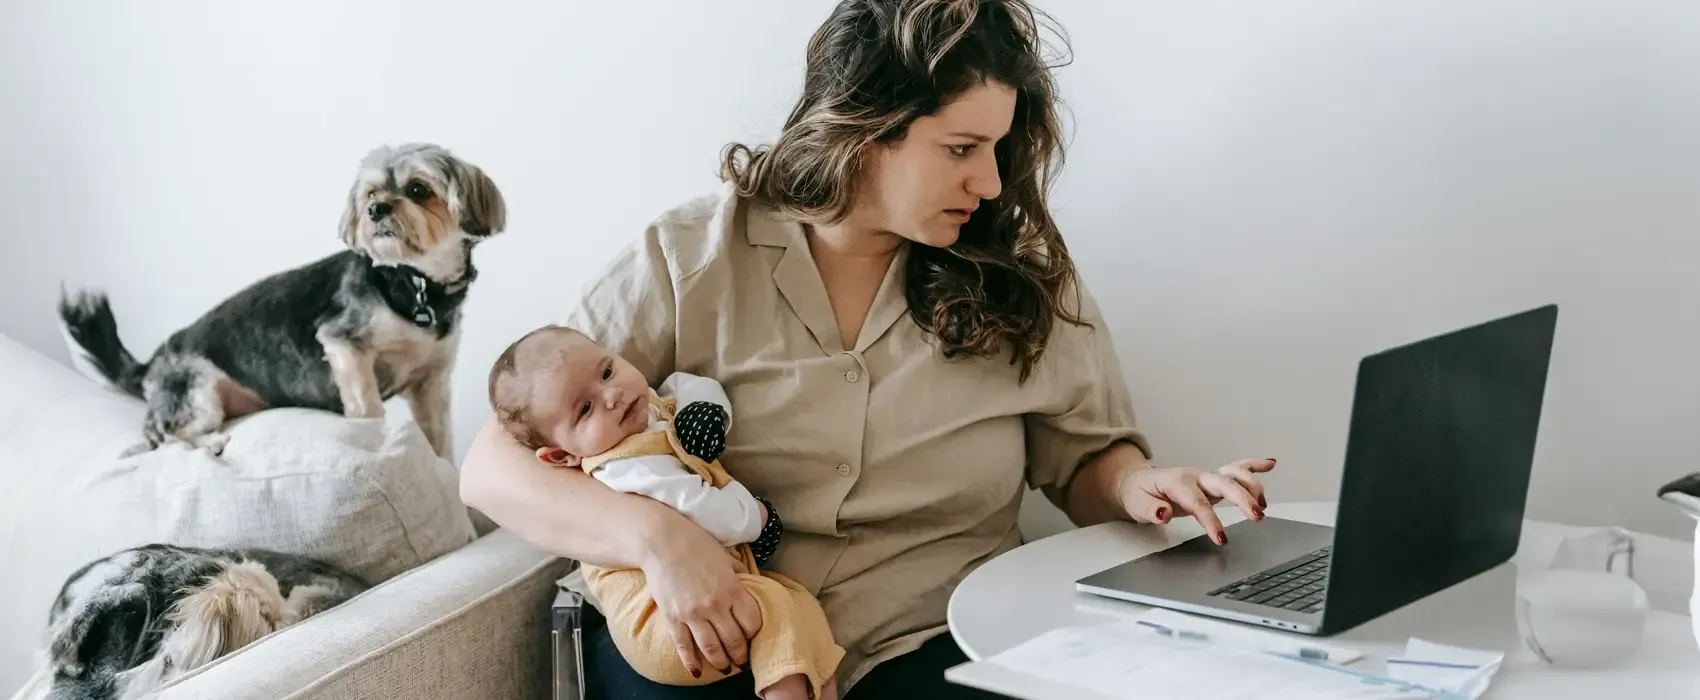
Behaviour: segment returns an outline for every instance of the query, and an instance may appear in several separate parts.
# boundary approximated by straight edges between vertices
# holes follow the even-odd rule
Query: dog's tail
[[[92,380],[140,398],[143,394],[142,380],[147,368],[133,357],[120,340],[115,319],[106,296],[102,293],[81,291],[69,296],[62,288],[58,309],[62,333],[70,351],[72,362],[77,370]]]
[[[180,599],[168,613],[171,631],[161,643],[161,655],[173,673],[187,672],[237,650],[286,625],[286,603],[281,595],[278,583],[262,564],[254,561],[242,561],[228,566]]]

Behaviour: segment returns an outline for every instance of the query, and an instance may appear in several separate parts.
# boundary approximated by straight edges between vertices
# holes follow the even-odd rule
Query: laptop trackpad
[[[1226,527],[1227,545],[1217,545],[1203,535],[1088,577],[1080,582],[1090,587],[1098,587],[1172,598],[1203,599],[1211,591],[1230,582],[1259,572],[1327,545],[1332,541],[1332,527],[1278,518],[1268,518],[1261,521],[1242,521]]]

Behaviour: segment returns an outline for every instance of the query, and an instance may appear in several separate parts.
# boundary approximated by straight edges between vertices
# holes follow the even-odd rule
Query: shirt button
[[[837,468],[838,473],[842,475],[847,476],[850,474],[851,470],[850,466],[846,464],[840,464]]]
[[[852,369],[847,371],[844,375],[846,381],[852,383],[859,381],[860,374],[857,370]]]

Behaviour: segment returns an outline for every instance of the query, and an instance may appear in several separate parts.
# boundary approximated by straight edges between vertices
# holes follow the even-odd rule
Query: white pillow
[[[136,456],[112,460],[77,488],[78,499],[123,511],[123,521],[151,529],[151,539],[185,545],[217,547],[260,547],[324,558],[375,584],[466,544],[474,538],[472,523],[458,495],[457,474],[452,464],[436,456],[405,410],[391,409],[385,419],[352,419],[322,411],[289,408],[262,411],[229,424],[230,441],[219,457],[175,441]]]

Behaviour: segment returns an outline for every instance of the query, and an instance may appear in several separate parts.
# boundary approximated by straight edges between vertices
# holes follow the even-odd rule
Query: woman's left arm
[[[1082,327],[1059,321],[1043,361],[1036,367],[1033,379],[1052,399],[1047,409],[1027,416],[1029,484],[1039,488],[1079,526],[1117,520],[1165,524],[1175,516],[1189,515],[1196,518],[1215,542],[1226,542],[1212,506],[1225,499],[1240,507],[1250,519],[1261,519],[1265,502],[1263,487],[1256,475],[1274,468],[1274,459],[1241,460],[1211,471],[1152,466],[1150,445],[1135,425],[1132,403],[1107,327],[1091,295],[1081,286],[1079,316],[1088,324]]]

